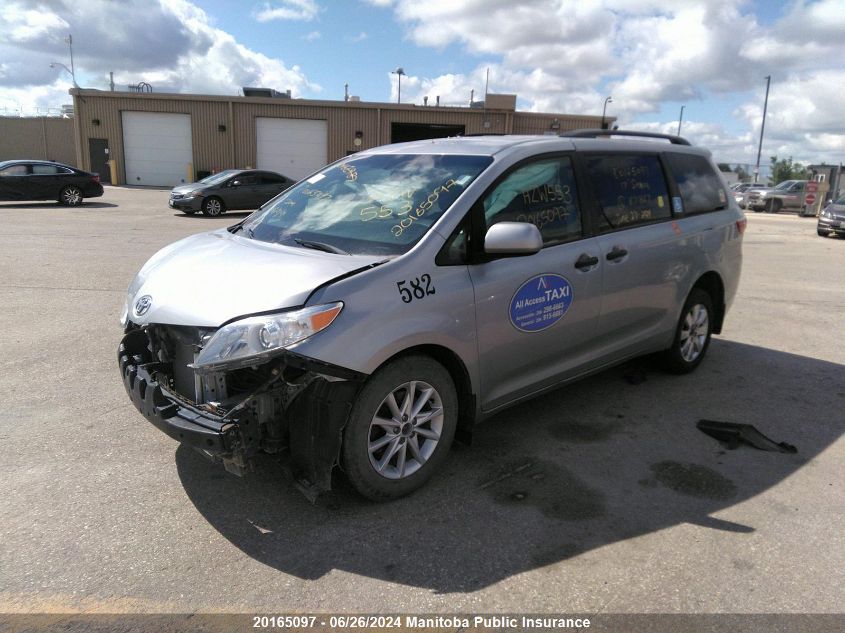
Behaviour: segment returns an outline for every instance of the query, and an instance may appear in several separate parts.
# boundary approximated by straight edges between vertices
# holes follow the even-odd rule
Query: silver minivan
[[[258,452],[288,452],[296,479],[310,496],[329,489],[332,469],[339,466],[359,493],[373,499],[397,498],[421,486],[441,465],[454,438],[468,438],[476,422],[521,401],[639,355],[659,352],[668,371],[689,373],[704,359],[712,333],[719,333],[738,285],[745,220],[707,152],[678,137],[593,129],[556,137],[499,136],[438,139],[379,147],[341,159],[295,185],[234,226],[186,238],[155,253],[129,285],[122,322],[126,330],[118,352],[122,380],[133,403],[158,429],[242,474]]]

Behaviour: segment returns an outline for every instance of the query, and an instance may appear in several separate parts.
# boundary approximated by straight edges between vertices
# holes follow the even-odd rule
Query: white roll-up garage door
[[[257,117],[256,122],[257,154],[257,168],[275,171],[296,181],[327,164],[327,121],[321,120],[273,118]]]
[[[123,111],[122,117],[126,180],[127,185],[173,186],[188,182],[188,167],[192,162],[191,122],[190,115],[180,114],[137,112]]]

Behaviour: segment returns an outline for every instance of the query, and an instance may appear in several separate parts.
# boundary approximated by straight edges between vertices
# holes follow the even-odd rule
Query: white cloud
[[[362,31],[356,35],[345,38],[347,42],[354,43],[359,43],[364,41],[368,38],[368,34]]]
[[[447,101],[467,103],[470,88],[483,92],[483,59],[491,59],[491,91],[518,93],[520,106],[531,110],[600,114],[604,95],[614,95],[608,112],[626,123],[660,111],[665,102],[686,103],[690,109],[706,100],[711,104],[728,95],[752,95],[737,111],[733,128],[741,124],[746,131],[736,134],[691,123],[683,129],[697,142],[708,143],[742,159],[755,158],[763,97],[759,88],[765,75],[774,75],[764,151],[770,142],[773,148],[806,157],[816,152],[831,160],[843,160],[831,154],[845,142],[845,104],[837,88],[842,85],[841,59],[845,58],[845,9],[841,0],[795,0],[785,7],[783,16],[773,24],[763,25],[752,12],[754,6],[745,0],[579,0],[525,0],[517,4],[509,0],[426,0],[394,0],[390,5],[398,22],[406,27],[406,37],[418,45],[439,48],[455,44],[479,58],[479,68],[467,75],[418,76],[403,81],[403,100],[420,101],[423,95],[439,89]],[[395,77],[391,81],[393,99],[396,95]]]
[[[310,21],[317,17],[320,9],[314,0],[283,0],[275,4],[265,3],[262,8],[254,13],[254,18],[260,22],[265,22],[277,20],[291,20]]]
[[[11,102],[29,114],[36,108],[56,107],[70,100],[67,94],[68,77],[63,70],[50,68],[50,62],[59,61],[69,66],[68,45],[63,39],[72,32],[77,81],[82,87],[107,88],[109,71],[114,71],[116,85],[120,88],[143,81],[151,84],[156,92],[185,92],[236,95],[240,87],[256,85],[291,91],[294,96],[322,91],[320,86],[310,82],[301,69],[248,48],[227,32],[214,26],[206,13],[188,0],[129,1],[121,6],[122,18],[116,21],[110,13],[92,9],[92,5],[71,0],[56,0],[41,7],[36,18],[28,9],[31,3],[11,0],[0,12],[0,93],[5,100],[0,108]]]
[[[307,41],[315,41],[321,38],[321,33],[318,31],[311,31],[301,38]]]

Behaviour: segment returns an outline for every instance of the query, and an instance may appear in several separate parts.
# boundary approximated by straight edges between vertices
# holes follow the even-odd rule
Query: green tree
[[[736,165],[734,170],[740,182],[745,182],[750,180],[750,176],[748,172],[744,169],[742,165]]]
[[[794,163],[792,157],[778,160],[777,156],[770,156],[771,166],[771,176],[772,182],[776,185],[786,180],[797,180],[806,178],[806,168],[799,163]]]

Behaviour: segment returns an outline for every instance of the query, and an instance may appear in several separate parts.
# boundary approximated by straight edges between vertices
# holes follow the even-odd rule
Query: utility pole
[[[754,174],[754,184],[758,183],[758,179],[760,170],[760,162],[766,115],[770,84],[771,79],[771,75],[765,77],[767,81],[764,105],[763,116],[761,126],[760,136],[756,164]]]

